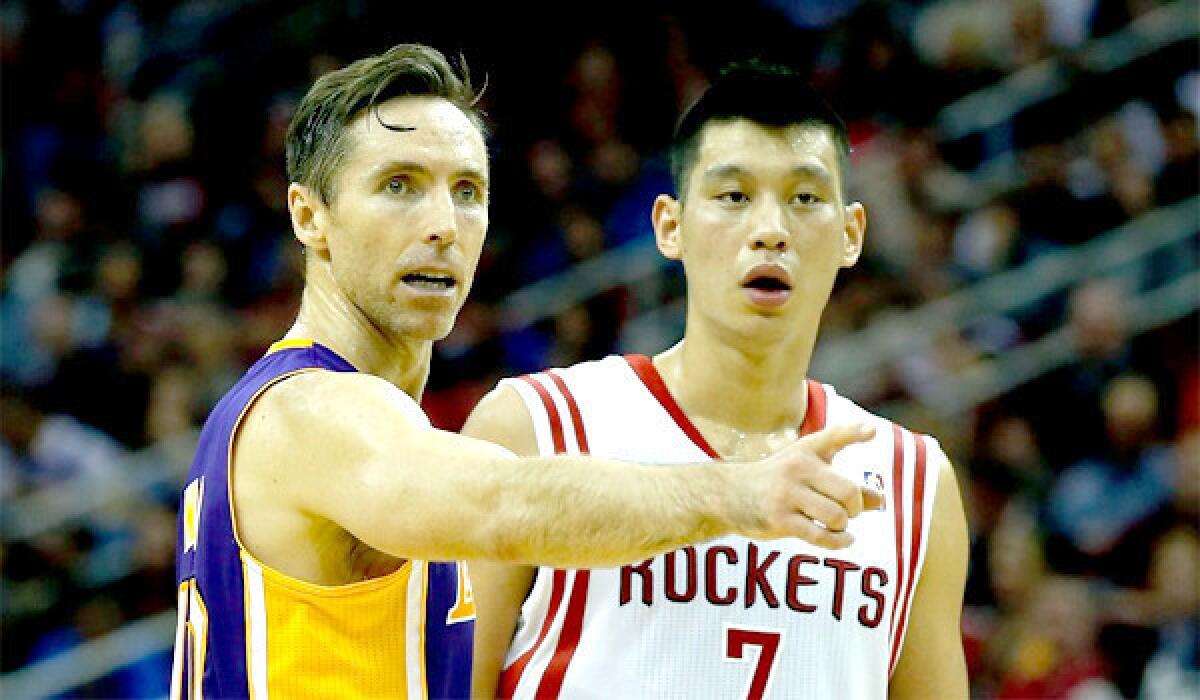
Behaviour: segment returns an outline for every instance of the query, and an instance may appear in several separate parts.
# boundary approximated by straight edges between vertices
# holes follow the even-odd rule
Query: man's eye
[[[390,192],[396,194],[402,194],[408,192],[409,188],[409,184],[405,178],[396,176],[389,179],[386,184],[386,189]]]
[[[717,198],[719,201],[737,204],[744,203],[749,200],[748,196],[743,192],[739,191],[727,191],[719,194]]]
[[[821,199],[816,195],[812,193],[798,193],[793,198],[797,203],[806,205],[818,203]]]
[[[458,193],[461,198],[466,201],[475,201],[479,199],[480,195],[480,190],[476,185],[469,183],[464,183],[459,186]]]

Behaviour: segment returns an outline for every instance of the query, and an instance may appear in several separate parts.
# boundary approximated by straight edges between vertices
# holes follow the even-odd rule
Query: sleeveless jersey
[[[636,698],[886,698],[889,680],[903,644],[907,618],[925,554],[937,474],[925,464],[933,439],[914,434],[869,413],[821,383],[808,380],[808,410],[801,434],[831,425],[862,421],[877,427],[874,439],[842,449],[832,463],[842,473],[885,493],[885,510],[867,512],[850,521],[855,543],[842,550],[826,550],[793,538],[763,541],[728,535],[623,567],[586,570],[538,569],[521,614],[498,686],[503,697]],[[718,457],[671,396],[649,357],[615,357],[503,381],[518,391],[531,415],[541,453],[589,453],[615,459],[665,465],[702,462]]]
[[[290,340],[276,343],[217,404],[203,428],[182,499],[177,536],[178,627],[176,632],[171,698],[292,698],[465,697],[469,692],[474,623],[474,602],[464,565],[408,560],[396,572],[362,582],[327,587],[295,579],[260,562],[239,541],[230,488],[232,441],[249,406],[269,387],[299,373],[317,371],[354,372],[354,367],[327,348],[311,341]],[[410,401],[414,416],[427,422],[416,403]]]

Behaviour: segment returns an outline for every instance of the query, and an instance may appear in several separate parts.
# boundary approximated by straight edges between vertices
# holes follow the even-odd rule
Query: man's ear
[[[665,194],[660,194],[655,200],[652,210],[652,222],[655,233],[657,247],[666,259],[677,260],[681,259],[682,249],[680,238],[680,227],[681,203],[670,196]]]
[[[325,205],[321,202],[319,194],[308,186],[293,182],[288,186],[287,200],[294,236],[307,248],[326,251],[328,244],[325,235],[327,212]]]
[[[863,250],[867,222],[865,209],[861,203],[857,201],[845,206],[844,246],[841,263],[841,267],[848,268],[853,266],[859,258]]]

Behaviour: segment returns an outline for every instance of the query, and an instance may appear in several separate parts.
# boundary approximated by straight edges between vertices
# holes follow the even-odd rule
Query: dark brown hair
[[[443,98],[462,110],[486,139],[487,127],[483,113],[477,106],[479,96],[473,89],[466,63],[460,58],[461,75],[437,49],[417,44],[400,44],[382,53],[364,58],[322,76],[314,83],[300,103],[289,125],[285,145],[286,168],[289,180],[315,188],[326,205],[334,198],[334,175],[347,153],[344,135],[346,127],[363,109],[370,109],[380,124],[389,129],[402,130],[406,128],[384,123],[378,113],[378,105],[397,96],[431,96]]]

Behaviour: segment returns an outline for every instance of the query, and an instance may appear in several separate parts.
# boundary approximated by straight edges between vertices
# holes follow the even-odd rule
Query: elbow
[[[516,564],[530,563],[531,552],[535,549],[535,535],[528,526],[528,511],[511,492],[500,489],[482,489],[471,501],[474,507],[464,535],[474,556],[500,562]]]

